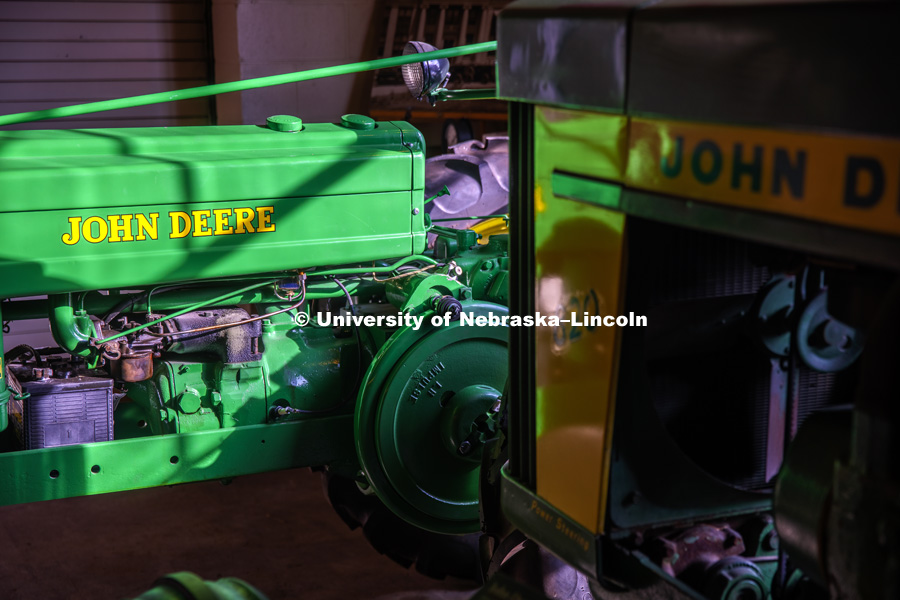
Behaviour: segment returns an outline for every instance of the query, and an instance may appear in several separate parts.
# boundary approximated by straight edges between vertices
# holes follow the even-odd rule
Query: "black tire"
[[[374,549],[406,568],[414,566],[418,572],[436,579],[442,579],[449,576],[482,584],[482,577],[479,550],[479,534],[456,536],[429,532],[409,524],[393,513],[373,494],[364,494],[353,480],[327,471],[322,474],[324,494],[342,520],[353,530],[361,528],[366,539]]]

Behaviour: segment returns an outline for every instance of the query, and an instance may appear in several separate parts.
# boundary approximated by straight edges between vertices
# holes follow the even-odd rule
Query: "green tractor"
[[[7,233],[0,263],[3,333],[16,321],[48,318],[54,344],[7,343],[0,373],[0,505],[217,479],[293,467],[323,469],[327,494],[348,524],[362,526],[381,551],[436,575],[480,576],[475,543],[464,535],[479,531],[478,485],[481,449],[495,434],[499,398],[507,379],[507,328],[466,326],[466,317],[507,314],[508,236],[444,227],[430,221],[426,195],[425,142],[420,132],[406,122],[378,122],[362,115],[345,115],[339,123],[312,124],[282,114],[256,126],[0,131],[0,222]],[[449,56],[493,49],[483,45],[250,81],[0,118],[6,124],[176,99],[402,64],[408,80],[431,85],[416,94],[441,94]],[[456,552],[455,560],[434,559],[428,552]]]

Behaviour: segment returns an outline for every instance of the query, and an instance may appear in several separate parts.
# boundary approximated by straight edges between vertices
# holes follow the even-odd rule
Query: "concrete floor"
[[[351,532],[325,501],[318,474],[303,469],[239,477],[228,485],[210,482],[4,507],[0,507],[0,600],[110,600],[133,597],[152,587],[156,577],[187,569],[211,581],[228,575],[244,579],[275,600],[288,599],[312,600],[366,598],[457,600],[470,597],[471,584],[452,580],[436,581],[403,568],[371,549],[359,530]]]

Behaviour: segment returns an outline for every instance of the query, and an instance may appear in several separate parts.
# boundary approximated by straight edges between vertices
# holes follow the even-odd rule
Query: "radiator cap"
[[[341,117],[341,124],[347,128],[359,130],[371,130],[375,128],[375,121],[370,117],[357,114],[348,114]]]
[[[275,115],[267,118],[267,127],[273,130],[283,132],[299,132],[302,128],[302,120],[298,117],[287,115]]]

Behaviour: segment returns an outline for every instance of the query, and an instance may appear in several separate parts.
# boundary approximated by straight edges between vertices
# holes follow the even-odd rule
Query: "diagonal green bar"
[[[252,290],[272,284],[278,280],[268,280],[261,283],[256,283],[238,290],[230,292],[209,300],[204,300],[180,310],[160,318],[98,341],[95,344],[103,344],[123,337],[162,322],[216,303],[222,300],[231,298]]]
[[[422,53],[374,60],[251,79],[168,92],[162,92],[131,97],[0,116],[0,125],[6,125],[86,114],[174,101],[197,98],[227,93],[367,71],[436,59],[445,58],[495,51],[498,43],[493,41]]]
[[[353,438],[353,414],[276,424],[257,425],[190,433],[164,435],[4,453],[0,453],[0,506],[77,496],[90,495],[197,481],[217,479],[290,468],[318,466],[336,462],[352,462],[356,460]]]

